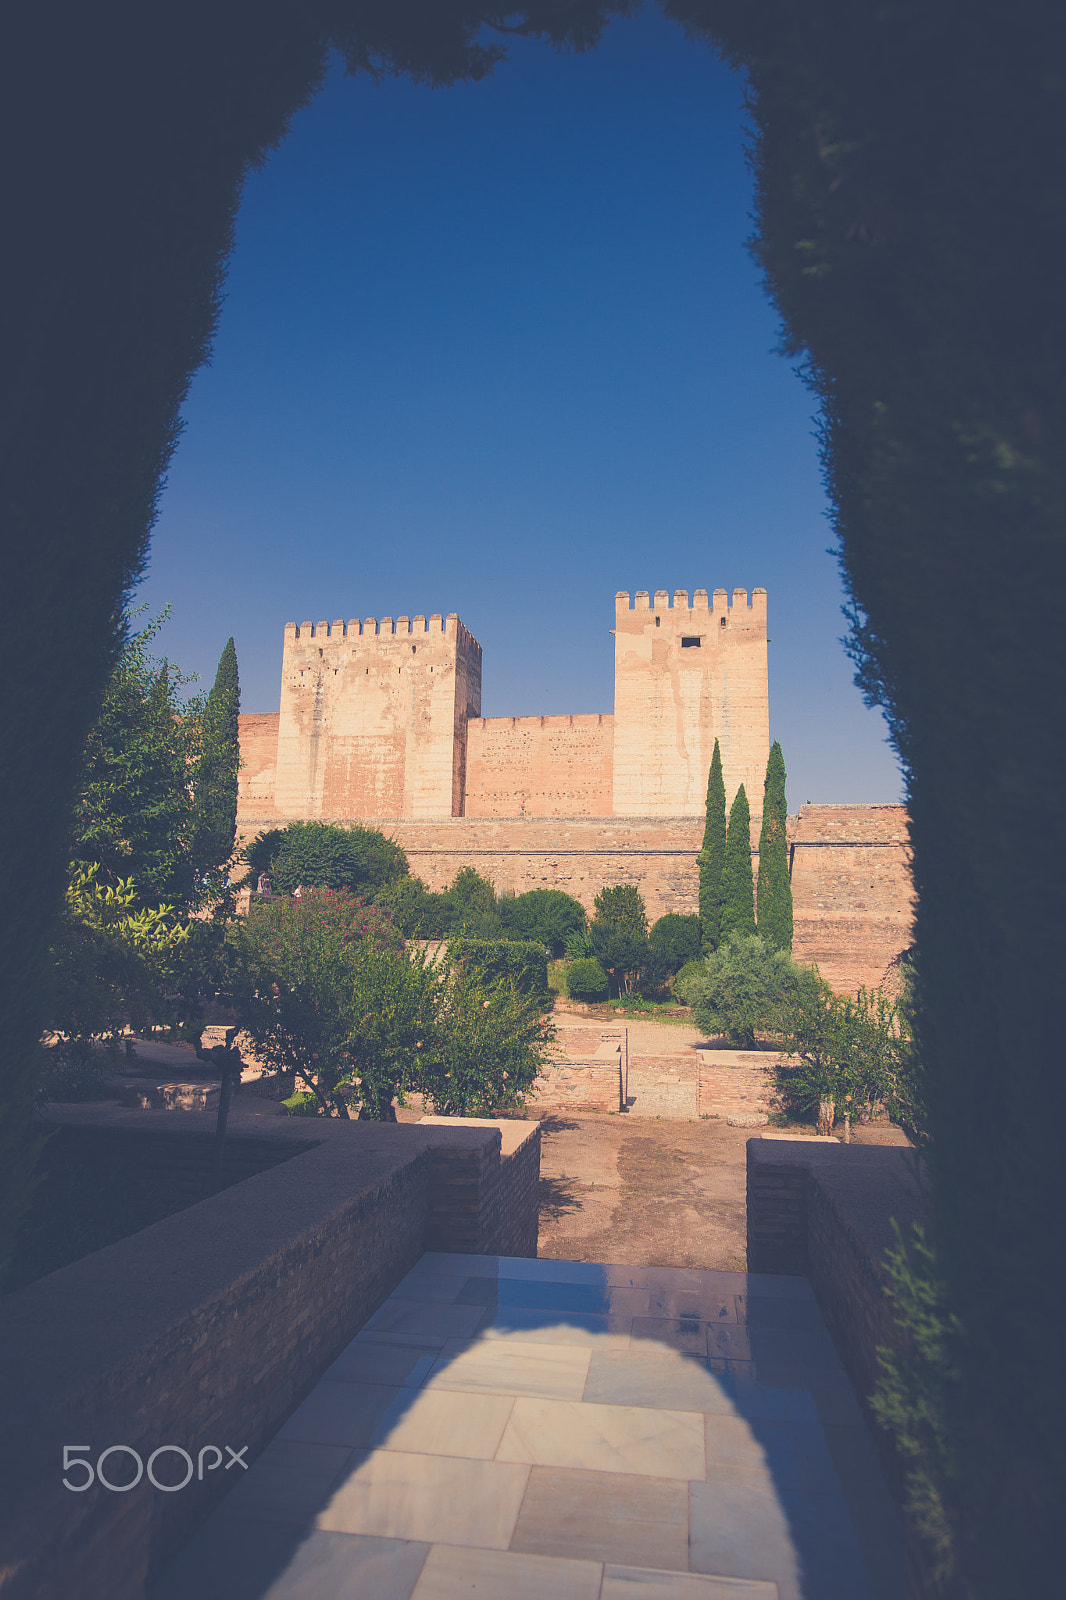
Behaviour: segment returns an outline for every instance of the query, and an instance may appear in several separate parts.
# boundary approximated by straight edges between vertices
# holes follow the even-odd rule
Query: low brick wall
[[[906,1237],[912,1225],[927,1220],[923,1171],[916,1151],[904,1148],[752,1138],[747,1142],[747,1238],[749,1271],[807,1276],[817,1297],[838,1354],[864,1408],[880,1376],[877,1347],[898,1345],[900,1339],[886,1294],[885,1253],[895,1245],[894,1219]],[[903,1463],[867,1408],[867,1416],[890,1484],[901,1494]],[[914,1550],[909,1559],[911,1595],[923,1596],[927,1587]]]
[[[535,1093],[529,1096],[527,1103],[539,1112],[554,1110],[569,1112],[618,1113],[621,1103],[620,1067],[616,1058],[614,1061],[568,1062],[555,1065],[538,1082]]]
[[[144,1461],[163,1444],[181,1446],[196,1461],[203,1446],[247,1448],[250,1462],[339,1352],[427,1248],[535,1255],[539,1128],[506,1124],[511,1151],[502,1159],[501,1125],[388,1125],[291,1121],[262,1101],[233,1111],[232,1136],[277,1145],[278,1165],[11,1294],[0,1303],[0,1366],[4,1428],[0,1446],[0,1596],[7,1600],[142,1600],[147,1583],[197,1527],[234,1480],[219,1468],[175,1493],[159,1492],[145,1478],[127,1494],[96,1485],[81,1494],[63,1488],[63,1446],[78,1445],[94,1463],[109,1445],[129,1445]],[[168,1137],[205,1134],[215,1120],[209,1114],[52,1107],[54,1121],[116,1131],[165,1123]],[[182,1458],[169,1453],[155,1468],[161,1480],[173,1482]],[[118,1455],[104,1465],[115,1483],[131,1458]]]
[[[725,1118],[738,1117],[765,1118],[770,1111],[775,1091],[774,1063],[778,1060],[778,1055],[765,1052],[701,1049],[696,1052],[698,1065],[698,1114]]]

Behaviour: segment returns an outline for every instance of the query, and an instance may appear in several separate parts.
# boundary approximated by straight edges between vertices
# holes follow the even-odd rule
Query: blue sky
[[[614,591],[765,586],[769,592],[771,733],[785,749],[790,810],[804,801],[898,801],[902,784],[881,716],[864,708],[842,648],[841,589],[819,469],[812,398],[776,348],[778,324],[744,244],[752,229],[741,82],[708,52],[652,11],[613,26],[598,52],[568,57],[520,40],[488,81],[441,90],[347,78],[338,69],[263,170],[247,182],[214,357],[193,382],[139,600],[174,607],[159,648],[209,682],[226,637],[236,637],[245,711],[277,709],[284,622],[456,611],[484,646],[484,715],[611,710]]]

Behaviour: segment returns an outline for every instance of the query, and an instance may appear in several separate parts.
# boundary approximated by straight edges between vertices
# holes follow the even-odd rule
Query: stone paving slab
[[[426,1255],[340,1357],[150,1593],[153,1600],[461,1600],[904,1600],[902,1532],[859,1409],[805,1280],[743,1273],[469,1256]]]

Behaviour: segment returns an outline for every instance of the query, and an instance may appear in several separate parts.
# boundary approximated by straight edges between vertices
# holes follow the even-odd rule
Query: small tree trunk
[[[818,1110],[817,1131],[820,1136],[827,1136],[831,1133],[835,1117],[835,1104],[832,1098],[825,1097],[820,1100]]]
[[[851,1141],[851,1117],[850,1108],[845,1110],[844,1121],[844,1142],[849,1145]]]

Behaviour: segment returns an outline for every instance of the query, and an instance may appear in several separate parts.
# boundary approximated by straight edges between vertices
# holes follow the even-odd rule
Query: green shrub
[[[685,1004],[692,1005],[702,990],[708,978],[707,961],[698,957],[687,962],[675,975],[672,988],[674,996]]]
[[[343,890],[368,899],[390,881],[408,874],[407,858],[400,846],[377,830],[361,827],[345,828],[317,821],[293,822],[283,830],[273,830],[257,839],[245,852],[245,859],[261,871],[266,870],[276,891],[287,894],[302,886]],[[273,851],[264,867],[269,848]]]
[[[507,938],[541,942],[555,957],[563,955],[571,935],[584,933],[586,920],[584,909],[578,901],[564,891],[556,889],[536,889],[517,896],[501,899],[498,904],[498,912]]]
[[[459,937],[451,941],[450,956],[455,965],[473,974],[486,992],[498,983],[512,982],[520,993],[543,999],[548,993],[547,956],[543,945],[529,941],[490,940]]]
[[[754,1048],[756,1030],[784,1038],[788,1035],[795,1001],[810,969],[801,968],[784,952],[772,948],[756,936],[743,937],[735,934],[728,937],[706,961],[707,977],[694,1002],[695,1021],[707,1035],[726,1034],[734,1048]]]
[[[606,972],[596,958],[579,958],[571,963],[566,971],[566,986],[569,997],[576,1000],[593,1002],[607,999],[609,991],[609,980]]]
[[[436,1115],[487,1116],[503,1108],[518,1108],[546,1065],[555,1029],[541,1013],[540,995],[522,991],[510,976],[485,986],[479,973],[460,958],[441,987],[434,1037],[424,1055],[417,1082]]]
[[[649,941],[654,953],[664,964],[667,972],[672,975],[677,973],[685,964],[699,956],[702,944],[702,930],[699,916],[668,913],[654,922],[649,935]]]

